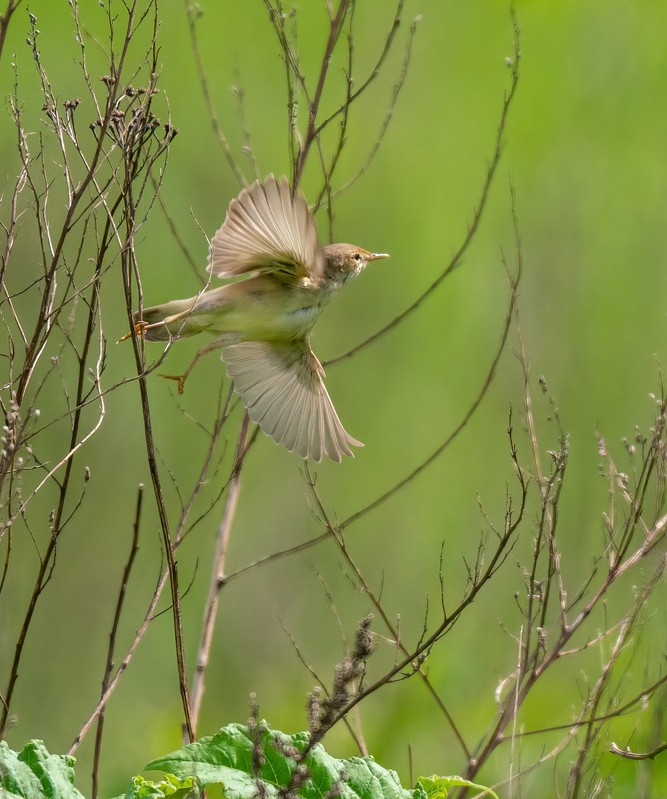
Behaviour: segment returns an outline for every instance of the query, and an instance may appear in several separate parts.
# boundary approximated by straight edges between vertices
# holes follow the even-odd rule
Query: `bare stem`
[[[130,576],[138,550],[138,545],[144,486],[140,483],[138,488],[130,552],[124,568],[109,638],[109,642],[101,692],[102,698],[107,693],[113,668],[114,653],[117,633],[121,617]],[[99,788],[99,773],[104,723],[104,709],[102,709],[98,717],[94,748],[92,776],[92,799],[97,799]]]
[[[7,4],[4,13],[0,15],[0,59],[1,59],[4,48],[5,41],[11,18],[14,13],[20,4],[22,0],[7,0]]]
[[[226,555],[233,525],[240,491],[240,474],[247,449],[246,444],[249,421],[248,414],[244,413],[238,438],[234,464],[228,490],[227,502],[224,514],[219,527],[208,596],[204,612],[203,625],[197,659],[197,665],[190,694],[190,700],[192,711],[192,722],[196,732],[205,686],[206,671],[209,661],[219,602],[220,592],[226,581],[225,571]]]
[[[424,291],[406,308],[392,320],[375,333],[346,352],[323,363],[325,367],[352,357],[387,333],[395,328],[420,307],[423,303],[463,261],[464,257],[477,234],[501,157],[503,150],[505,131],[510,110],[519,82],[520,39],[518,26],[515,22],[514,57],[511,67],[512,80],[510,88],[505,96],[496,133],[493,155],[488,167],[478,202],[473,214],[472,220],[461,244],[448,263],[428,288]]]
[[[213,132],[221,147],[227,163],[241,186],[246,185],[247,181],[241,169],[233,155],[227,139],[220,125],[211,96],[205,71],[200,52],[196,26],[198,11],[196,6],[189,0],[185,0],[185,7],[192,51],[197,71],[200,87]]]

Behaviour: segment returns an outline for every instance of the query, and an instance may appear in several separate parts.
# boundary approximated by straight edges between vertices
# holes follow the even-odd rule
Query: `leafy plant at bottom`
[[[458,777],[421,777],[413,790],[403,788],[395,771],[384,769],[371,757],[333,758],[320,743],[310,746],[310,733],[302,732],[290,735],[271,729],[262,723],[255,726],[232,724],[221,729],[216,735],[204,738],[147,764],[145,771],[160,771],[182,778],[194,776],[202,788],[212,784],[221,784],[226,799],[254,799],[258,796],[268,799],[289,796],[304,799],[322,799],[328,797],[342,797],[346,799],[445,799],[451,788],[465,786],[484,791],[497,798],[491,790]]]
[[[421,777],[413,790],[402,788],[397,773],[383,768],[370,757],[334,758],[318,743],[311,746],[309,732],[286,735],[262,723],[251,726],[232,724],[220,730],[216,735],[204,738],[147,764],[145,771],[163,772],[163,777],[157,782],[139,775],[132,778],[123,799],[182,799],[197,795],[209,785],[221,785],[225,799],[277,799],[281,797],[312,799],[445,799],[452,788],[464,786],[486,792],[498,799],[493,791],[459,777]],[[74,757],[49,754],[42,741],[28,742],[20,753],[13,752],[5,742],[0,741],[0,799],[83,799],[83,795],[74,787]]]

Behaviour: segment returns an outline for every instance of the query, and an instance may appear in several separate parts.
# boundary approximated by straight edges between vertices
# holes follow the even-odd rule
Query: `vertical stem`
[[[344,20],[350,5],[350,0],[340,0],[336,15],[331,22],[329,35],[322,60],[321,68],[315,92],[308,109],[308,123],[306,136],[296,164],[293,185],[294,190],[299,186],[303,173],[310,147],[317,137],[317,116],[326,80],[328,70],[332,55],[341,33]]]
[[[146,446],[150,474],[160,522],[166,556],[172,602],[172,614],[180,692],[184,715],[185,731],[189,743],[193,742],[195,737],[190,708],[184,650],[181,609],[177,569],[167,513],[157,464],[145,372],[142,367],[141,354],[137,345],[135,352],[138,362],[139,380]]]
[[[244,412],[238,439],[234,463],[228,491],[227,503],[219,528],[208,596],[205,608],[201,638],[197,659],[197,664],[190,696],[193,728],[196,732],[205,686],[205,675],[208,664],[219,603],[219,596],[226,579],[225,570],[226,554],[237,506],[240,489],[240,475],[246,450],[247,433],[249,424],[248,413]]]
[[[138,543],[144,486],[140,482],[138,489],[130,552],[123,573],[111,630],[109,636],[109,643],[102,685],[101,695],[104,696],[108,690],[113,666],[115,643],[131,571],[138,551]],[[94,748],[92,779],[92,799],[97,799],[99,790],[99,772],[102,738],[104,726],[105,712],[103,708],[98,717]]]
[[[4,14],[0,14],[0,58],[3,51],[8,28],[12,16],[20,4],[21,0],[8,0]]]

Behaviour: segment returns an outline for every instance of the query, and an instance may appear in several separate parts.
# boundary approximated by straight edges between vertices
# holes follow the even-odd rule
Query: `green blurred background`
[[[667,7],[664,2],[522,1],[515,3],[521,33],[521,82],[507,127],[506,147],[482,226],[460,269],[404,323],[351,360],[329,368],[328,386],[346,428],[367,445],[353,461],[318,466],[318,485],[332,515],[343,518],[370,502],[422,461],[458,424],[484,381],[506,317],[508,292],[501,252],[513,263],[510,179],[513,184],[525,258],[520,298],[521,327],[531,363],[542,449],[554,448],[557,434],[535,380],[544,374],[572,442],[559,526],[570,590],[575,590],[601,545],[607,486],[598,473],[597,430],[622,461],[622,437],[650,426],[666,344],[665,191],[667,184]],[[402,62],[409,23],[421,14],[407,80],[380,150],[365,177],[336,203],[334,238],[392,254],[391,260],[373,265],[330,306],[315,331],[314,348],[322,360],[337,356],[393,318],[435,279],[462,241],[479,197],[510,75],[505,62],[514,45],[508,2],[408,0],[398,42],[375,84],[353,109],[338,181],[355,174],[375,139]],[[97,700],[113,606],[131,535],[136,485],[149,482],[136,383],[109,394],[105,423],[78,460],[79,481],[87,464],[93,474],[83,505],[59,544],[57,566],[26,643],[9,742],[17,748],[29,737],[43,737],[51,751],[65,751]],[[446,597],[453,606],[465,586],[463,555],[471,560],[485,526],[477,496],[494,522],[502,523],[507,484],[515,491],[505,432],[509,407],[513,405],[521,458],[530,458],[522,420],[522,380],[514,333],[491,389],[473,420],[445,455],[398,495],[348,529],[348,546],[411,644],[421,633],[428,596],[434,621],[439,603],[438,561],[443,541]],[[322,575],[348,633],[371,606],[347,578],[334,546],[327,543],[233,580],[223,591],[199,734],[248,716],[248,693],[255,691],[263,718],[287,732],[305,728],[305,697],[314,682],[295,654],[287,629],[306,659],[327,681],[344,650],[318,574]],[[183,2],[163,0],[160,6],[160,99],[180,132],[171,149],[161,196],[183,239],[203,268],[210,237],[239,187],[212,132],[195,69]],[[243,86],[247,125],[262,173],[287,171],[284,68],[261,0],[203,1],[198,27],[202,58],[220,123],[240,161],[242,137],[232,85]],[[524,590],[520,561],[530,551],[531,525],[526,523],[518,547],[497,577],[429,660],[429,674],[471,745],[493,719],[495,687],[513,668],[521,619],[513,595]],[[180,714],[170,618],[155,620],[108,707],[102,795],[117,794],[146,761],[180,745]],[[261,436],[247,462],[227,563],[229,571],[317,533],[299,460]],[[460,750],[417,679],[384,688],[361,707],[369,752],[408,780],[408,744],[412,745],[415,774],[454,773],[463,768]],[[193,483],[208,441],[193,419],[212,425],[222,374],[221,362],[211,355],[195,371],[182,398],[156,375],[149,381],[155,428],[173,521],[180,507],[167,470],[185,493]],[[200,288],[156,207],[139,235],[138,254],[147,304],[192,295]],[[85,97],[68,3],[34,0],[42,59],[59,99]],[[178,553],[180,580],[191,587],[182,603],[189,669],[192,673],[220,506],[199,525]],[[140,550],[118,642],[121,657],[150,599],[161,565],[156,513],[147,492]],[[527,729],[569,723],[580,696],[581,660],[550,675],[520,717]],[[3,98],[12,90],[11,53],[16,53],[26,126],[40,131],[40,95],[26,39],[27,8],[15,16],[0,67]],[[37,566],[33,548],[25,535],[0,612],[0,664],[4,675]],[[387,0],[362,0],[356,11],[356,63],[361,77],[378,56],[394,11]],[[132,348],[112,344],[125,330],[119,274],[110,274],[103,297],[108,346],[106,385],[133,373]],[[324,2],[298,3],[299,53],[312,86],[327,32]],[[663,588],[650,608],[642,661],[654,678],[666,642]],[[86,0],[79,10],[86,29],[101,42],[89,47],[92,75],[102,74],[105,22],[103,8]],[[635,796],[636,765],[607,756],[601,746],[602,771],[615,770],[615,797]],[[15,132],[8,114],[0,127],[3,186],[16,173]],[[178,374],[189,362],[198,344],[190,340],[173,347],[164,368]],[[553,795],[553,766],[526,779],[527,795]],[[509,748],[479,775],[489,783],[507,776]],[[355,751],[343,727],[330,736],[328,747],[341,757]],[[394,650],[380,639],[372,674],[391,664]],[[523,765],[557,738],[525,742]],[[48,532],[48,500],[33,518],[40,541]],[[632,718],[614,728],[621,744],[645,720]],[[78,753],[84,792],[91,756],[90,741]],[[310,196],[318,183],[312,162],[303,187]],[[35,254],[20,263],[27,276],[39,269]],[[655,797],[667,788],[656,761]],[[335,109],[339,88],[324,101]],[[639,660],[632,675],[644,678]]]

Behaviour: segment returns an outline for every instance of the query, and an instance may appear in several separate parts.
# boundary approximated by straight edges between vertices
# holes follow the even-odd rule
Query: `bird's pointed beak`
[[[368,261],[378,260],[383,259],[389,258],[391,256],[387,253],[371,253],[371,254],[368,259]]]

